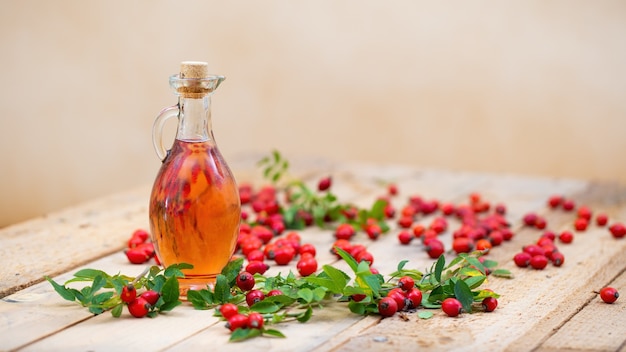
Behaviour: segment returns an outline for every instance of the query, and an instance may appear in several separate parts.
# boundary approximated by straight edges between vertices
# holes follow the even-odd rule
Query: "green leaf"
[[[512,273],[508,270],[504,269],[497,269],[492,272],[492,275],[496,277],[507,278],[511,278],[513,277]]]
[[[228,283],[234,283],[243,266],[244,259],[242,258],[237,258],[237,259],[229,261],[227,265],[222,269],[221,274],[225,276],[227,280]]]
[[[89,306],[88,308],[89,312],[90,312],[95,315],[98,315],[104,312],[104,309],[100,307],[96,306]]]
[[[180,292],[179,291],[179,283],[176,277],[172,276],[173,277],[168,278],[163,285],[161,292],[161,296],[166,304],[172,302],[178,301]]]
[[[286,338],[286,336],[281,332],[277,330],[273,329],[264,329],[263,332],[264,335],[268,335],[281,338]]]
[[[467,285],[470,289],[474,289],[478,287],[485,281],[487,277],[485,276],[471,276],[473,277],[469,277],[463,280]]]
[[[108,277],[110,276],[103,271],[94,269],[82,269],[80,270],[73,275],[78,278],[82,278],[94,280],[97,276]]]
[[[167,278],[174,276],[177,277],[184,277],[184,272],[183,274],[182,270],[189,269],[193,268],[193,265],[185,263],[180,263],[178,264],[173,264],[166,268],[163,275]]]
[[[403,260],[399,262],[397,267],[397,271],[402,271],[405,266],[409,261],[407,260]]]
[[[301,315],[296,318],[299,322],[304,323],[308,321],[312,316],[313,312],[312,308],[309,306],[305,312]]]
[[[261,335],[261,330],[257,329],[239,328],[232,332],[229,341],[234,342],[242,341],[251,338]]]
[[[298,291],[298,297],[302,299],[307,303],[311,303],[313,300],[313,292],[311,289],[307,288],[303,288]]]
[[[94,296],[93,296],[91,301],[93,304],[100,305],[112,298],[116,292],[110,291],[107,292],[103,292]]]
[[[305,278],[305,281],[316,285],[322,286],[326,288],[333,293],[342,293],[343,289],[338,286],[332,279],[318,276],[310,276]]]
[[[176,307],[182,304],[183,303],[179,300],[175,301],[165,302],[159,307],[159,311],[162,312],[170,311],[174,309]]]
[[[443,254],[441,254],[436,263],[435,268],[434,276],[438,283],[439,281],[440,283],[441,279],[442,272],[445,266],[445,258]]]
[[[94,279],[92,284],[91,287],[91,295],[92,295],[105,286],[106,282],[106,281],[102,275],[97,275]]]
[[[256,303],[250,307],[250,310],[253,311],[261,313],[268,314],[278,312],[281,308],[280,306],[272,302],[268,302],[264,300],[263,300]]]
[[[424,310],[422,310],[418,312],[418,317],[421,319],[429,319],[434,316],[432,311]]]
[[[363,315],[366,313],[365,304],[360,302],[352,301],[351,300],[348,304],[348,308],[349,308],[351,312],[356,314]]]
[[[328,265],[324,265],[323,270],[333,282],[335,286],[330,290],[334,293],[341,293],[346,286],[350,278],[347,274],[340,270],[332,266]]]
[[[380,296],[379,291],[382,289],[380,277],[379,275],[368,275],[364,277],[364,279],[372,290],[375,297],[376,296]]]
[[[293,298],[283,294],[284,295],[278,295],[267,297],[262,301],[265,302],[265,301],[275,303],[280,305],[281,306],[288,306],[292,304],[297,300]]]
[[[71,301],[75,301],[76,297],[74,293],[74,290],[66,288],[66,287],[59,284],[54,281],[54,280],[47,276],[45,276],[45,279],[52,285],[55,290],[60,296],[66,300]]]
[[[358,271],[358,264],[354,258],[349,253],[338,247],[334,247],[334,248],[337,253],[350,267],[355,273]]]
[[[208,302],[199,291],[195,290],[188,290],[187,294],[187,298],[192,305],[193,305],[195,309],[202,310],[207,309],[209,308],[212,301]]]
[[[112,316],[118,318],[116,317],[120,317],[123,311],[124,304],[123,303],[119,303],[121,304],[116,305],[111,311]]]
[[[315,302],[319,302],[323,300],[325,298],[327,290],[325,287],[316,287],[313,291],[313,298]],[[339,293],[341,292],[337,292],[335,293]]]
[[[227,303],[230,297],[230,288],[228,280],[225,275],[219,274],[216,278],[214,293],[214,298],[217,303]]]
[[[474,297],[470,289],[466,283],[462,280],[457,280],[454,288],[454,292],[455,296],[462,304],[463,308],[466,312],[471,313],[472,311],[472,304],[474,300]]]
[[[485,274],[486,272],[484,265],[475,257],[469,256],[466,259],[469,264],[473,266],[477,269],[481,271],[481,273]]]

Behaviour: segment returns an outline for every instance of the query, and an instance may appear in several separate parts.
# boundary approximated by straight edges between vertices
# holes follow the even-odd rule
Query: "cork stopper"
[[[198,99],[214,91],[220,83],[224,80],[224,76],[209,74],[208,69],[208,65],[206,62],[194,61],[183,61],[181,64],[180,73],[171,77],[169,82],[182,97]]]
[[[183,61],[181,63],[180,78],[205,78],[209,77],[208,69],[208,65],[206,62],[194,61]]]

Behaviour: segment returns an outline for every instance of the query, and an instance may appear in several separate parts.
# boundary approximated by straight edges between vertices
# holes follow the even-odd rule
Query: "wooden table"
[[[150,185],[83,204],[0,230],[0,349],[26,351],[73,350],[108,351],[197,350],[282,351],[330,351],[398,350],[547,351],[558,350],[581,351],[626,351],[626,297],[611,305],[603,303],[594,292],[609,284],[626,293],[626,239],[613,239],[607,229],[591,225],[586,232],[576,233],[573,244],[558,246],[567,259],[561,268],[549,266],[543,271],[516,268],[511,258],[523,246],[536,240],[542,231],[522,226],[521,217],[531,211],[544,215],[548,221],[548,228],[557,231],[572,229],[574,214],[549,210],[545,202],[550,195],[561,194],[595,210],[606,212],[612,220],[626,221],[626,189],[618,184],[433,170],[408,166],[329,162],[324,160],[295,160],[291,173],[313,183],[323,175],[333,174],[333,191],[343,200],[367,207],[385,191],[379,181],[396,181],[401,192],[393,201],[398,206],[405,203],[410,194],[458,203],[466,201],[470,192],[479,192],[487,201],[506,203],[515,237],[488,255],[514,274],[514,279],[490,278],[487,286],[502,295],[498,309],[492,313],[463,314],[451,319],[438,309],[429,320],[420,319],[415,313],[383,319],[377,316],[364,317],[350,313],[344,303],[330,303],[305,324],[291,323],[277,326],[288,338],[259,338],[239,343],[228,343],[229,333],[211,311],[196,310],[188,304],[155,319],[135,319],[126,314],[117,320],[107,313],[95,317],[74,303],[64,301],[42,277],[49,274],[62,283],[80,268],[86,267],[133,275],[140,273],[145,267],[129,264],[122,251],[128,237],[137,228],[148,228],[147,205]],[[375,257],[375,267],[382,273],[391,273],[400,260],[407,259],[410,267],[425,271],[433,263],[418,244],[401,247],[396,237],[397,225],[391,221],[392,231],[375,242],[360,234],[357,241],[366,244]],[[312,229],[301,231],[303,240],[317,245],[319,262],[340,264],[334,256],[321,249],[330,247],[334,239],[330,230]],[[256,156],[240,158],[230,163],[239,181],[259,182]],[[267,274],[294,269],[295,264],[287,267],[273,266]],[[450,243],[450,231],[443,238]],[[429,217],[419,220],[428,224]],[[458,224],[451,220],[451,228]]]

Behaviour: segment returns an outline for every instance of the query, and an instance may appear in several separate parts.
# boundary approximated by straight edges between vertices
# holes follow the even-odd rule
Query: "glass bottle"
[[[163,266],[179,263],[193,264],[193,269],[184,270],[185,277],[179,280],[181,294],[184,298],[188,289],[202,289],[214,282],[217,275],[229,261],[235,249],[241,213],[239,195],[235,179],[217,147],[211,125],[210,96],[223,80],[223,76],[209,75],[206,62],[182,62],[180,74],[169,77],[170,85],[178,96],[178,104],[162,110],[155,120],[153,128],[153,144],[162,164],[152,188],[149,207],[150,229],[157,254]],[[162,132],[165,122],[172,117],[178,117],[177,135],[170,150],[165,149],[162,140]]]

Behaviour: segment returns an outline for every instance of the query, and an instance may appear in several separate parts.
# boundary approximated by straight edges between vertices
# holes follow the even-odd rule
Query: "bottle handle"
[[[170,118],[179,116],[179,105],[175,105],[170,107],[163,109],[156,118],[153,125],[153,133],[152,137],[153,145],[155,149],[157,155],[161,161],[164,161],[170,151],[164,147],[163,142],[163,128],[165,124]]]

